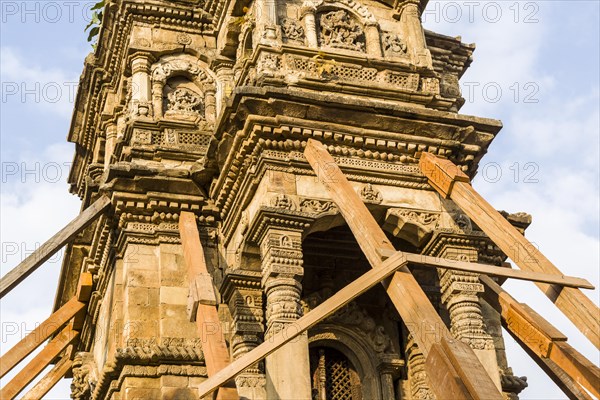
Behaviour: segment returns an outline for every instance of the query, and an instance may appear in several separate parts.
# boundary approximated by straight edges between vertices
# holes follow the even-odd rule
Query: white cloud
[[[12,48],[3,46],[0,50],[2,54],[0,61],[0,66],[2,86],[2,104],[23,103],[47,113],[55,113],[63,117],[68,117],[72,114],[73,106],[79,80],[78,76],[69,74],[62,70],[55,68],[48,69],[44,67],[30,64],[27,59]]]
[[[539,8],[536,16],[540,23],[530,24],[516,23],[510,18],[504,18],[494,25],[477,14],[472,24],[465,16],[458,24],[445,22],[429,26],[432,30],[451,35],[462,35],[464,41],[477,43],[473,64],[463,78],[463,82],[497,82],[503,90],[503,97],[496,103],[486,102],[480,91],[475,93],[474,102],[465,104],[461,113],[502,119],[505,125],[481,164],[474,186],[495,208],[511,212],[524,211],[533,214],[533,222],[525,235],[565,274],[582,277],[599,286],[600,245],[598,228],[600,208],[599,181],[599,101],[597,79],[578,75],[578,65],[593,55],[579,52],[568,74],[559,76],[554,67],[570,55],[569,48],[555,46],[552,38],[560,35],[563,44],[577,40],[580,48],[597,47],[597,38],[587,34],[586,27],[578,18],[578,13],[598,14],[598,7],[581,10],[570,17],[568,4],[557,2],[495,2],[502,6],[504,16],[513,17],[510,7],[523,7],[527,3]],[[516,298],[530,305],[567,335],[571,344],[593,362],[599,363],[599,352],[549,300],[532,283],[508,280],[503,287]],[[521,399],[559,399],[565,396],[505,332],[508,360],[516,375],[528,375],[529,387],[520,395]],[[529,93],[523,85],[533,81],[540,90],[535,97],[539,103],[524,103],[522,95]],[[538,179],[539,183],[527,183],[523,180],[534,169],[524,167],[527,162],[535,163],[538,172],[530,178]],[[521,91],[519,102],[515,102],[510,87],[517,82]],[[597,304],[600,291],[596,290],[584,292]],[[579,2],[581,6],[594,6],[589,3]],[[465,2],[457,2],[466,11]],[[515,180],[515,166],[520,173]],[[503,175],[496,181],[496,171]]]
[[[68,193],[68,187],[66,183],[69,162],[72,158],[73,146],[64,142],[49,146],[42,154],[16,154],[10,165],[3,163],[2,188],[0,195],[0,235],[2,247],[2,276],[13,268],[29,254],[42,244],[78,214],[80,203],[78,198]],[[0,301],[1,328],[0,335],[0,351],[4,353],[51,314],[62,261],[62,252],[59,252],[13,290]],[[63,381],[52,390],[46,397],[52,399],[68,399],[70,394],[68,381]],[[1,384],[6,384],[22,366],[37,353],[33,353],[9,374],[3,378]],[[59,171],[55,168],[45,168],[49,165],[63,166]],[[16,174],[12,174],[14,164],[17,168]]]

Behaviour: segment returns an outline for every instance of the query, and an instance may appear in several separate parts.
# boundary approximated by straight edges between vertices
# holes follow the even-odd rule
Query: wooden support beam
[[[5,353],[0,359],[0,378],[3,377],[34,350],[62,327],[76,314],[86,306],[81,302],[75,297],[74,297],[48,318],[18,343]]]
[[[518,302],[490,278],[483,275],[479,278],[485,286],[484,299],[500,313],[503,326],[507,329],[528,352],[533,358],[565,392],[570,397],[575,392],[573,382],[579,384],[588,390],[595,396],[600,398],[600,369],[567,343],[567,337],[546,320],[526,305]]]
[[[216,307],[199,301],[195,306],[196,310],[195,318],[202,341],[208,377],[212,377],[230,364],[230,358]],[[197,292],[199,277],[209,275],[194,213],[182,211],[179,218],[179,226],[185,262],[187,267],[191,294]],[[224,399],[239,399],[237,389],[233,387],[220,387],[217,394],[217,400]],[[212,282],[208,283],[199,279],[205,283],[200,290],[210,293],[198,294],[199,297],[216,298]]]
[[[549,283],[569,287],[576,287],[590,289],[594,289],[594,286],[588,281],[581,278],[527,271],[477,263],[446,259],[411,253],[405,253],[409,263],[417,264],[423,266],[439,268],[483,274],[490,276],[496,276],[528,281]]]
[[[245,369],[261,360],[321,321],[337,311],[356,298],[364,293],[400,268],[406,265],[406,259],[401,253],[397,253],[385,261],[378,267],[369,271],[342,289],[311,311],[270,338],[249,352],[243,355],[228,366],[200,384],[199,389],[199,397],[201,398],[213,391],[224,383],[230,380]]]
[[[38,383],[23,396],[21,400],[39,400],[51,390],[65,375],[71,368],[73,363],[69,354],[66,354]]]
[[[111,203],[108,197],[102,196],[67,225],[13,269],[0,279],[0,298],[3,297],[58,251],[76,235],[92,223]]]
[[[382,251],[395,251],[393,246],[368,210],[323,144],[310,138],[303,154],[339,209],[372,267],[378,267],[384,257]],[[434,343],[439,343],[442,337],[452,338],[451,334],[408,268],[404,266],[389,279],[382,282],[392,302],[426,358]],[[502,395],[473,351],[469,348],[460,356],[465,362],[455,367],[461,370],[460,378],[470,382],[462,382],[474,399],[503,399]],[[440,375],[427,369],[431,388],[439,398],[445,398],[444,388],[446,384]],[[451,359],[456,355],[446,355]],[[442,351],[453,351],[446,348]]]
[[[451,199],[473,220],[506,255],[510,257],[521,270],[558,275],[562,275],[559,269],[555,266],[530,242],[497,211],[474,190],[458,167],[448,160],[441,159],[429,153],[422,153],[420,160],[420,168],[424,175],[429,179],[429,183],[443,196]],[[599,350],[600,348],[600,309],[583,293],[579,289],[537,282],[536,284],[546,295]]]
[[[50,362],[54,359],[70,344],[79,337],[79,332],[72,330],[72,326],[69,324],[36,355],[13,379],[0,390],[0,399],[4,399],[8,400],[13,399],[37,376],[43,371]]]

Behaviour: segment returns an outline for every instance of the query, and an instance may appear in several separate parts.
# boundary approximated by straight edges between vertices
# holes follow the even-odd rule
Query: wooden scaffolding
[[[309,138],[303,154],[338,207],[370,264],[372,269],[325,301],[306,315],[241,357],[231,363],[223,332],[208,336],[203,348],[209,378],[200,385],[200,398],[214,392],[217,399],[237,399],[238,395],[232,380],[235,376],[275,351],[367,291],[378,283],[382,284],[399,314],[426,358],[425,366],[431,389],[440,398],[471,399],[503,399],[502,395],[470,347],[452,336],[408,268],[409,264],[477,273],[485,287],[484,299],[500,314],[503,326],[570,399],[588,399],[600,397],[600,369],[571,346],[564,335],[531,308],[517,301],[497,284],[494,277],[533,281],[593,344],[600,349],[600,309],[579,289],[594,289],[585,279],[566,276],[471,187],[468,177],[450,161],[424,152],[420,157],[420,170],[440,195],[453,201],[477,224],[502,251],[508,254],[517,246],[522,256],[513,260],[519,269],[504,268],[476,263],[443,259],[398,251],[393,246],[324,146],[319,142]],[[80,278],[77,294],[0,359],[0,377],[4,376],[39,346],[51,338],[44,348],[0,391],[0,399],[15,399],[52,361],[57,363],[23,398],[40,399],[71,369],[74,343],[78,337],[92,289],[92,275],[85,272]],[[179,225],[190,287],[189,318],[198,324],[199,329],[208,324],[220,326],[216,306],[216,296],[204,257],[194,214],[184,211],[180,214]],[[110,209],[111,203],[107,197],[101,197],[78,217],[0,280],[0,298],[4,296],[99,216]]]

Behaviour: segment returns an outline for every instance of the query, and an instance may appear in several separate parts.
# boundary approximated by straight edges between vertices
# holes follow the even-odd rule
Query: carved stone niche
[[[204,94],[188,79],[184,77],[173,77],[168,80],[163,88],[163,115],[167,118],[193,119],[198,118],[205,119],[205,109]]]
[[[362,25],[356,20],[352,14],[344,9],[322,10],[317,15],[317,34],[320,47],[350,50],[364,52],[366,44],[365,34]]]
[[[165,56],[151,67],[152,91],[152,100],[155,118],[159,119],[164,117],[168,118],[204,122],[210,125],[214,124],[216,117],[216,85],[203,62],[192,56],[184,54]]]

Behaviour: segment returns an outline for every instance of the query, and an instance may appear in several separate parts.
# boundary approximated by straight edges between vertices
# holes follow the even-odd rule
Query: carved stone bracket
[[[440,219],[440,214],[435,212],[404,208],[392,208],[387,211],[384,225],[384,229],[390,231],[393,235],[409,242],[417,247],[422,246],[438,226]]]

